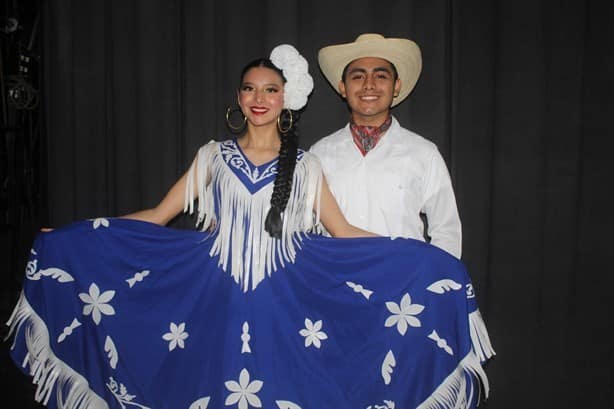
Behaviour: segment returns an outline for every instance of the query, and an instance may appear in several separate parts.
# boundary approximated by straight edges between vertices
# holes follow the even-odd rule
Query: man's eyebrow
[[[384,72],[392,74],[392,70],[389,67],[383,66],[379,67],[375,67],[372,72]],[[358,72],[362,73],[366,73],[368,71],[367,70],[361,67],[356,67],[349,70],[348,73],[349,74]]]
[[[351,69],[348,71],[348,74],[359,72],[364,73],[366,73],[366,69],[360,67],[356,67]]]
[[[375,72],[383,72],[392,73],[392,70],[388,67],[383,66],[381,67],[377,67],[372,70]]]

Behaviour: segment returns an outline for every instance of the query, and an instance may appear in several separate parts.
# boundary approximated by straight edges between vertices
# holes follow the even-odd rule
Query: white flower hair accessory
[[[308,71],[308,61],[292,46],[285,43],[274,48],[270,55],[270,60],[275,66],[281,70],[286,80],[284,87],[284,107],[293,110],[298,110],[305,106],[309,95],[313,89],[313,80]]]

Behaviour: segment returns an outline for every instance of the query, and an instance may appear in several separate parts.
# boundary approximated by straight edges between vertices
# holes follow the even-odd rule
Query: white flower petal
[[[227,398],[225,402],[225,405],[228,406],[236,404],[239,400],[241,398],[242,394],[238,392],[234,392],[236,393],[231,393]]]
[[[312,340],[313,341],[313,345],[317,348],[319,349],[321,346],[321,342],[319,338],[318,340],[318,338],[314,336]]]
[[[239,402],[238,407],[238,409],[248,409],[248,404],[245,395],[242,395]]]
[[[421,327],[421,323],[419,319],[415,317],[411,316],[405,316],[405,322],[406,320],[408,324],[413,327]]]
[[[251,406],[258,408],[260,408],[262,407],[262,403],[258,397],[256,395],[252,394],[247,394],[245,395],[247,399],[247,400]]]
[[[415,315],[419,314],[423,311],[425,307],[423,305],[417,304],[413,304],[406,310],[406,314]]]
[[[100,293],[98,286],[94,283],[92,283],[89,288],[89,293],[92,300],[98,300]]]
[[[305,318],[305,325],[306,329],[310,330],[311,332],[313,329],[313,325],[312,321],[308,318]]]
[[[299,331],[300,335],[301,335],[305,337],[309,335],[310,334],[312,333],[306,329],[302,329]]]
[[[106,303],[110,301],[114,296],[115,295],[115,291],[113,290],[109,290],[107,291],[106,291],[99,296],[97,302],[100,303]]]
[[[385,327],[391,327],[397,324],[397,323],[399,319],[399,315],[392,315],[388,317],[385,323]]]
[[[322,331],[319,332],[314,335],[321,340],[329,339],[326,333]]]
[[[181,323],[177,328],[177,332],[180,333],[184,332],[185,328],[185,323]]]
[[[100,310],[97,308],[93,308],[92,313],[92,318],[96,325],[97,325],[100,323],[101,317]]]
[[[239,385],[240,383],[242,389],[246,389],[248,387],[250,380],[250,376],[248,371],[244,368],[241,372],[239,378]]]
[[[389,311],[394,314],[400,314],[401,312],[401,310],[398,305],[394,302],[386,302],[386,306]]]
[[[85,293],[79,293],[78,295],[81,300],[85,303],[90,304],[94,303],[94,301],[90,296],[89,294]]]
[[[162,337],[164,340],[169,341],[173,339],[174,339],[174,335],[171,333],[165,333]]]
[[[407,322],[403,319],[399,319],[397,323],[397,330],[398,330],[400,334],[404,336],[407,330],[408,326]]]
[[[259,380],[254,380],[254,381],[249,384],[249,385],[246,389],[246,391],[253,394],[253,393],[257,393],[263,386],[263,382]]]
[[[322,327],[322,320],[317,320],[319,321],[316,321],[313,327],[313,331],[316,332],[320,331],[320,330]]]
[[[175,349],[177,344],[177,343],[176,339],[173,338],[171,342],[169,344],[169,351],[171,351]]]
[[[93,309],[94,309],[94,305],[92,304],[86,304],[88,305],[84,305],[83,310],[83,315],[89,315],[91,314]]]
[[[409,307],[411,304],[411,298],[408,292],[402,298],[400,303],[400,307],[402,311],[406,311]]]
[[[106,315],[115,315],[115,311],[113,307],[111,305],[107,304],[101,304],[97,306],[100,311],[101,312]]]
[[[226,381],[225,384],[225,386],[229,391],[234,392],[240,392],[241,390],[241,386],[235,381]],[[238,397],[237,400],[238,402]]]

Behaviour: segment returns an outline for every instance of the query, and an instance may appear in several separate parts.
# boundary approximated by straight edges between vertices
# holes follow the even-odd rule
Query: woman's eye
[[[241,87],[241,91],[252,91],[253,89],[253,87],[246,85],[245,85]]]
[[[277,93],[278,91],[278,89],[276,88],[268,88],[265,90],[269,93]]]

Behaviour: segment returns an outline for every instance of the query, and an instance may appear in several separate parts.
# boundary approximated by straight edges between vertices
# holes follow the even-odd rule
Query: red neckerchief
[[[392,117],[388,116],[384,123],[378,127],[372,126],[365,126],[357,125],[351,118],[350,123],[350,129],[355,143],[364,157],[372,149],[374,148],[381,138],[384,133],[388,130],[392,122]]]

